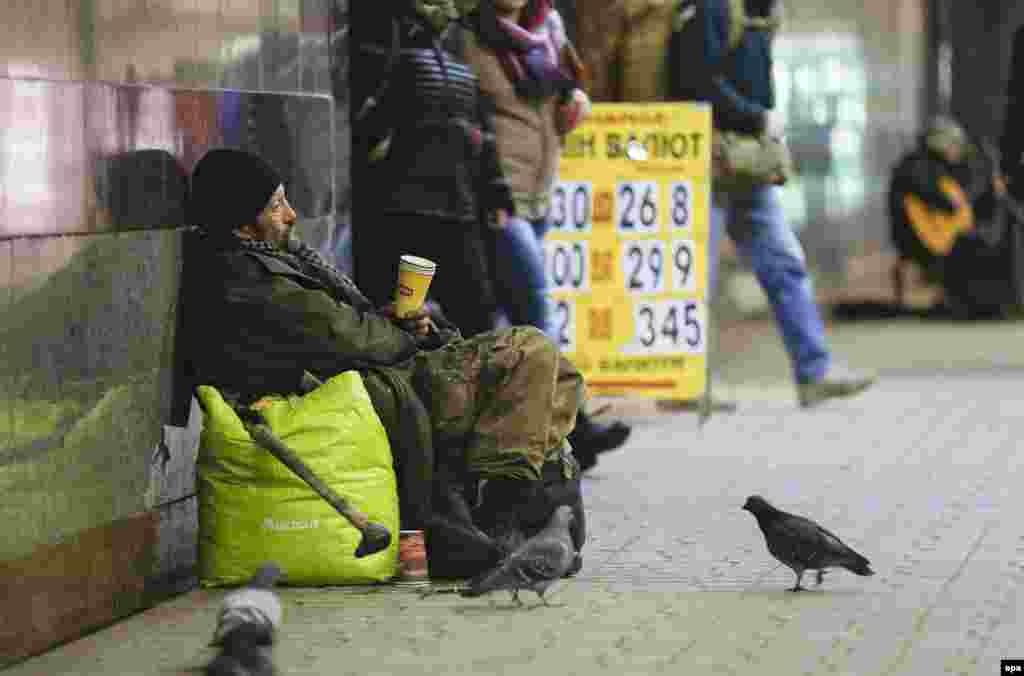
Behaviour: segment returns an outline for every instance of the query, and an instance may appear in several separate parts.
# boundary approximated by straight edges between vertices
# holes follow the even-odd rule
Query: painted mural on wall
[[[142,85],[81,82],[0,80],[0,145],[4,150],[0,164],[0,190],[4,195],[0,228],[0,239],[29,236],[110,232],[184,225],[182,173],[187,173],[207,149],[217,146],[243,147],[267,157],[285,177],[293,203],[303,219],[320,219],[332,212],[334,190],[333,103],[329,94],[287,94],[240,91],[199,91]]]

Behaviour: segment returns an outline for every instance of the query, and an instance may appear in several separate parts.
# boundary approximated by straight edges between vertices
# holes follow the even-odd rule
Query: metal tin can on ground
[[[399,535],[399,572],[397,578],[401,580],[426,580],[429,576],[424,534],[423,530],[402,530]]]

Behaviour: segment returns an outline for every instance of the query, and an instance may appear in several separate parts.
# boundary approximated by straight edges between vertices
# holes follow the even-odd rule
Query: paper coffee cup
[[[402,318],[420,309],[424,303],[428,290],[436,269],[436,263],[427,259],[412,255],[404,255],[400,258],[397,287],[395,294],[396,316]]]

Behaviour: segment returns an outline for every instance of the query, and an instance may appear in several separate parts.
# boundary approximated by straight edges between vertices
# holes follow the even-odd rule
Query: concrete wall
[[[336,0],[258,0],[228,3],[214,0],[51,0],[5,4],[6,38],[0,48],[0,573],[0,667],[96,628],[194,584],[196,514],[193,461],[202,419],[188,395],[175,392],[175,341],[184,221],[184,177],[208,147],[227,145],[261,152],[283,172],[303,233],[327,250],[338,236],[335,202],[347,202],[347,133],[331,92],[344,85],[343,74],[330,71],[331,14],[343,21],[348,7]]]

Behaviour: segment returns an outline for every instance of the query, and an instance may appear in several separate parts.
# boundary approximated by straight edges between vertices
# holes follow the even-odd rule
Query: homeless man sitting
[[[573,427],[584,392],[583,377],[542,332],[532,327],[512,327],[465,339],[446,321],[423,312],[409,319],[397,319],[392,305],[375,310],[353,282],[292,233],[296,215],[287,200],[282,179],[262,158],[237,150],[214,149],[199,161],[192,174],[189,213],[198,233],[186,250],[184,318],[188,369],[193,383],[213,385],[246,404],[268,393],[298,393],[304,371],[322,380],[350,369],[358,370],[391,442],[398,480],[402,529],[424,528],[432,577],[471,576],[496,563],[517,542],[541,528],[558,505],[569,504],[575,512],[574,542],[578,552],[586,539],[578,467],[566,438]]]

